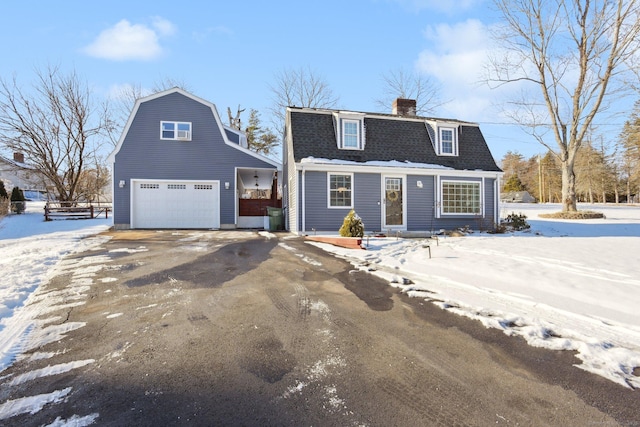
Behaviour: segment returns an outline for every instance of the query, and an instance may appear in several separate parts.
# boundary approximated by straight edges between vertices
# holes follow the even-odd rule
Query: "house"
[[[536,199],[527,191],[513,191],[511,192],[506,192],[501,194],[500,198],[502,202],[523,203],[535,203]]]
[[[25,157],[23,153],[13,153],[13,160],[0,155],[0,180],[2,180],[9,195],[14,187],[19,187],[29,199],[45,197],[46,192],[45,179],[35,167],[25,162]]]
[[[199,229],[238,228],[261,228],[268,223],[267,206],[280,207],[276,181],[277,170],[281,167],[279,163],[249,150],[244,133],[223,125],[215,105],[178,88],[174,88],[137,100],[119,141],[110,157],[113,170],[113,207],[114,229],[161,228],[195,228]]]
[[[499,221],[499,183],[502,173],[491,154],[478,124],[455,120],[415,116],[416,100],[396,99],[391,114],[370,113],[336,110],[289,107],[286,112],[286,143],[283,150],[284,166],[284,211],[289,231],[301,234],[316,232],[337,232],[345,217],[352,208],[361,217],[367,232],[419,231],[426,232],[469,226],[473,228],[492,229]]]

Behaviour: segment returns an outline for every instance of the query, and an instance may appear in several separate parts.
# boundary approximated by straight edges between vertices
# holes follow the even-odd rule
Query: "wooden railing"
[[[239,199],[239,216],[268,216],[267,207],[271,207],[282,208],[282,199],[275,200],[271,199]]]

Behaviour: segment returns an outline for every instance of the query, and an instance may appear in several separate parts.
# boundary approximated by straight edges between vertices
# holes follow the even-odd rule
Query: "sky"
[[[493,90],[479,82],[490,44],[489,28],[499,21],[490,0],[327,0],[318,3],[285,0],[232,2],[215,0],[208,2],[183,1],[179,3],[162,0],[136,2],[116,0],[104,3],[69,0],[55,3],[26,0],[3,4],[3,15],[7,17],[0,28],[0,41],[5,48],[0,75],[5,80],[15,75],[23,87],[35,81],[34,70],[57,64],[64,71],[73,70],[85,79],[98,97],[108,98],[127,85],[137,85],[147,89],[166,79],[182,82],[190,92],[215,104],[224,123],[228,122],[226,109],[246,108],[243,119],[247,121],[249,108],[258,109],[265,124],[271,124],[269,109],[273,104],[272,88],[278,74],[287,69],[307,69],[324,79],[338,99],[338,108],[356,111],[383,112],[376,103],[384,94],[383,74],[402,69],[429,79],[441,88],[441,99],[446,102],[433,116],[479,122],[494,157],[499,161],[507,151],[517,151],[527,158],[546,151],[541,145],[503,117],[497,103],[506,92]]]
[[[377,275],[410,296],[480,322],[487,328],[496,328],[511,336],[524,338],[530,345],[558,351],[576,351],[575,367],[598,375],[629,389],[640,387],[640,379],[634,372],[640,364],[640,320],[637,309],[640,304],[640,280],[636,271],[640,261],[640,208],[626,205],[582,205],[581,208],[602,211],[607,218],[586,221],[542,219],[538,214],[558,211],[559,204],[503,204],[503,214],[514,212],[526,215],[531,230],[505,234],[469,233],[463,237],[439,236],[438,240],[389,237],[364,239],[367,250],[346,249],[324,244],[309,242],[352,262],[355,268]],[[0,285],[0,378],[8,388],[42,377],[62,374],[92,364],[101,357],[55,363],[57,353],[49,352],[46,344],[65,339],[65,349],[78,343],[66,337],[71,331],[85,327],[87,322],[58,322],[57,310],[86,304],[95,288],[107,293],[122,290],[117,273],[100,279],[95,277],[110,261],[110,256],[93,254],[109,237],[98,234],[110,227],[112,219],[42,221],[42,202],[28,202],[25,214],[0,218],[0,270],[4,273]],[[62,401],[73,390],[66,388],[0,402],[0,423],[20,414],[33,413]],[[3,373],[14,361],[26,358],[30,361],[48,359],[48,366],[16,375]],[[96,413],[57,420],[56,425],[82,426],[91,424],[99,415],[100,407]],[[71,278],[65,288],[53,291],[45,286],[49,280],[63,274]],[[265,239],[278,238],[280,248],[295,251],[286,240],[296,236],[259,232]],[[296,253],[314,269],[323,265],[310,254]],[[120,252],[136,252],[148,250],[133,241],[131,247],[114,250]],[[310,301],[311,307],[327,307],[323,300]],[[184,231],[200,239],[202,230]],[[120,317],[123,313],[105,312],[107,318]],[[290,393],[299,392],[301,387],[294,387]],[[82,253],[89,256],[69,256]],[[118,354],[126,352],[126,345]]]

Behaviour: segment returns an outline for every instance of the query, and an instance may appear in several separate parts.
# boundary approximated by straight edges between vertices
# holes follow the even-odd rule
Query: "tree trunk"
[[[576,191],[576,179],[574,171],[574,165],[573,158],[570,157],[561,162],[562,174],[562,212],[577,212]]]

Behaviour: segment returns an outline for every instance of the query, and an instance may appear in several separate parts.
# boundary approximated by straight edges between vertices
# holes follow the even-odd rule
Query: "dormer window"
[[[337,145],[339,149],[348,150],[363,150],[365,145],[364,122],[364,114],[360,113],[351,113],[335,112],[334,116],[336,128]]]
[[[459,123],[442,121],[428,120],[425,123],[429,137],[431,140],[434,150],[438,156],[458,156],[458,139]]]
[[[456,144],[455,143],[455,137],[456,133],[454,128],[439,127],[439,139],[440,151],[439,149],[441,155],[455,155],[458,153],[454,149]]]
[[[342,121],[343,129],[342,128],[343,143],[343,148],[359,149],[359,122],[352,120],[346,120],[346,119]]]
[[[191,122],[185,122],[161,121],[161,136],[160,136],[162,140],[170,140],[191,141]]]

